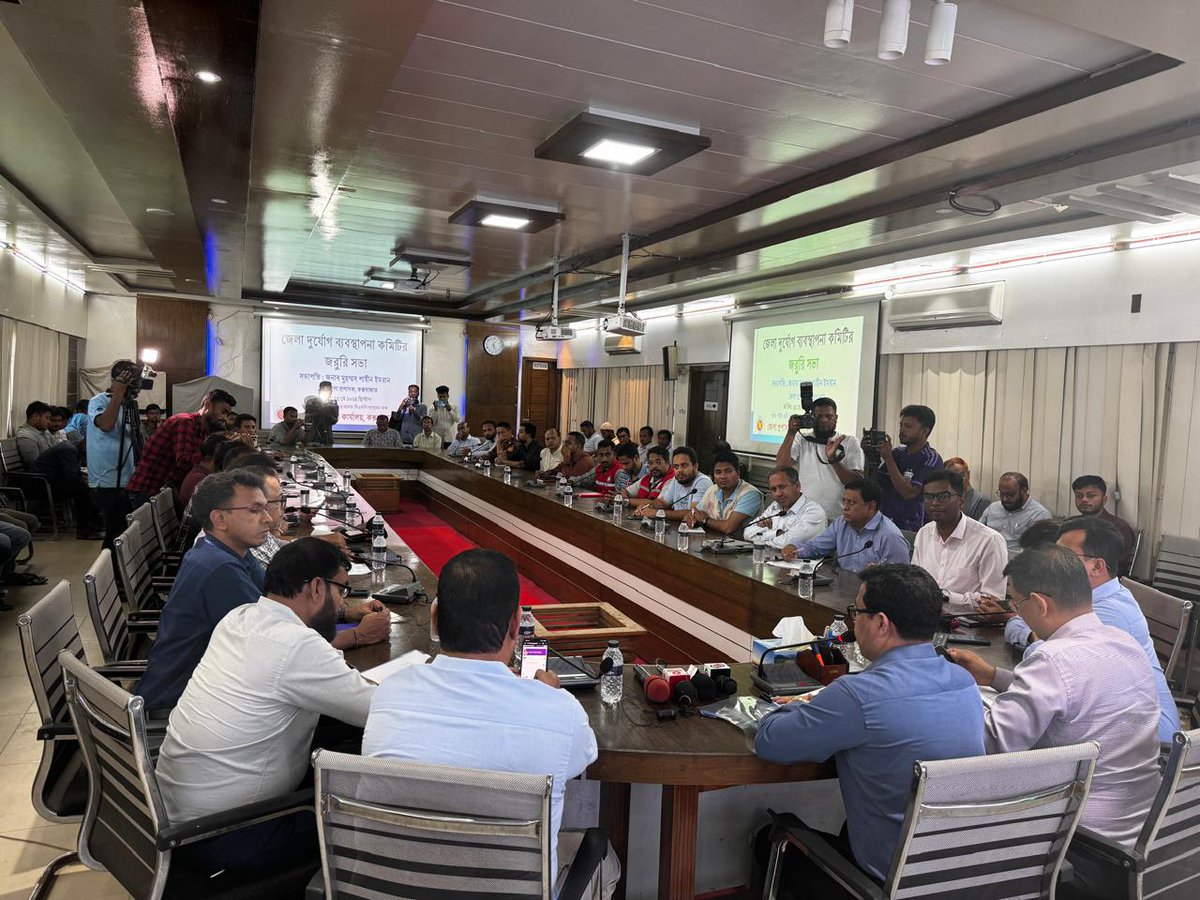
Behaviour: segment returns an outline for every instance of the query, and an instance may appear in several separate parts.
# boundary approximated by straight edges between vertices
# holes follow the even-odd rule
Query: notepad
[[[406,653],[392,659],[387,662],[362,672],[362,676],[379,685],[387,678],[404,668],[412,665],[423,664],[429,659],[429,655],[419,650],[411,650]]]

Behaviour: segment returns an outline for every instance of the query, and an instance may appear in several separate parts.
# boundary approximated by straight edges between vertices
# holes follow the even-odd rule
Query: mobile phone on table
[[[545,670],[548,664],[548,645],[546,640],[526,640],[523,646],[520,677],[530,679],[534,678],[537,672]]]

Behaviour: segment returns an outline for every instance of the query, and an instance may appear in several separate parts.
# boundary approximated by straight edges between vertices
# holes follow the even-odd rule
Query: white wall
[[[679,345],[679,363],[684,364],[716,363],[729,361],[729,325],[723,320],[721,311],[691,313],[686,318],[674,317],[652,319],[646,323],[646,334],[641,338],[641,353],[616,356],[605,354],[603,347],[604,334],[598,331],[585,331],[572,341],[560,342],[559,365],[563,368],[597,368],[662,364],[662,347],[676,341]]]
[[[0,316],[27,322],[74,336],[86,337],[88,328],[88,315],[85,295],[47,276],[11,253],[0,251]]]
[[[87,299],[87,313],[86,344],[83,364],[84,368],[108,367],[117,359],[136,359],[136,298],[131,296],[88,294]]]
[[[436,399],[435,388],[443,384],[450,388],[450,401],[462,416],[465,402],[466,376],[466,356],[465,321],[431,317],[429,330],[425,333],[422,366],[422,386],[423,398],[427,403]]]

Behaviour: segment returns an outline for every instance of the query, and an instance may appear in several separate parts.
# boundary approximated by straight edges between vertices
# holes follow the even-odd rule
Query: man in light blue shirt
[[[715,453],[713,472],[713,485],[702,495],[695,511],[686,520],[689,526],[701,525],[707,530],[726,536],[731,536],[739,533],[744,524],[756,518],[763,507],[761,492],[748,482],[740,478],[740,461],[736,455],[729,451]]]
[[[841,558],[838,565],[847,571],[858,572],[873,564],[889,562],[894,563],[908,563],[911,555],[909,544],[895,524],[878,510],[882,494],[877,484],[857,478],[845,485],[843,491],[843,516],[831,523],[819,536],[799,545],[786,545],[781,552],[785,560],[822,558],[831,555]]]
[[[988,506],[979,518],[980,522],[999,532],[1005,539],[1010,559],[1022,551],[1020,540],[1022,534],[1034,523],[1050,518],[1050,512],[1041,504],[1030,497],[1029,482],[1024,474],[1017,472],[1007,472],[999,478],[998,493],[999,499]]]
[[[558,864],[568,865],[579,843],[559,836],[566,781],[581,775],[598,756],[596,739],[583,708],[572,695],[558,687],[557,675],[543,670],[532,679],[518,678],[508,667],[518,637],[520,617],[518,576],[514,564],[498,551],[472,549],[454,556],[440,572],[437,599],[431,610],[431,622],[440,639],[441,653],[428,665],[408,666],[382,682],[372,701],[362,745],[362,755],[553,777],[551,817],[555,879],[559,876]],[[614,852],[602,864],[608,897],[621,874]]]
[[[1174,733],[1180,729],[1180,721],[1177,707],[1166,680],[1151,637],[1146,619],[1136,600],[1115,575],[1124,551],[1124,541],[1115,527],[1098,518],[1081,516],[1066,520],[1061,527],[1057,543],[1075,553],[1084,565],[1092,590],[1092,610],[1102,623],[1119,629],[1129,635],[1141,646],[1154,673],[1160,708],[1158,736],[1161,743],[1171,743]],[[1018,649],[1023,649],[1025,659],[1041,644],[1023,618],[1017,614],[1008,621],[1005,628],[1005,640]]]
[[[129,383],[140,371],[131,360],[120,360],[113,364],[111,388],[89,399],[86,417],[86,437],[88,480],[95,504],[102,516],[105,530],[103,547],[112,549],[114,540],[127,528],[126,517],[131,511],[126,486],[131,478],[142,443],[139,421],[126,422],[124,405]]]
[[[850,848],[856,863],[875,879],[883,879],[890,868],[910,795],[914,762],[983,755],[983,706],[973,677],[936,654],[931,640],[939,624],[943,596],[932,576],[916,566],[883,563],[860,572],[861,586],[849,619],[862,652],[873,664],[865,671],[837,679],[806,702],[795,702],[766,717],[759,725],[754,748],[759,757],[777,763],[820,762],[834,756],[846,812]],[[802,882],[808,896],[824,896],[809,879]]]
[[[687,516],[693,504],[697,504],[713,484],[710,478],[699,471],[696,453],[691,447],[676,447],[671,456],[674,477],[666,482],[657,498],[635,508],[631,514],[654,517],[659,509],[665,510],[667,520],[681,520]]]

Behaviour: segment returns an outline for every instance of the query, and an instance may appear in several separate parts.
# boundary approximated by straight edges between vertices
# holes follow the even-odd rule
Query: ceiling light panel
[[[658,151],[658,148],[604,138],[582,153],[585,158],[625,166],[635,165]]]
[[[641,175],[652,175],[710,147],[711,139],[700,135],[697,128],[672,125],[642,118],[589,109],[581,113],[544,141],[533,153],[538,158],[580,165],[585,165]]]
[[[492,213],[485,216],[481,219],[479,224],[486,227],[493,227],[514,230],[522,229],[529,225],[531,220],[527,218]]]
[[[451,224],[496,228],[525,233],[537,233],[565,219],[565,215],[556,208],[489,198],[480,196],[473,199],[450,216],[448,220]]]

